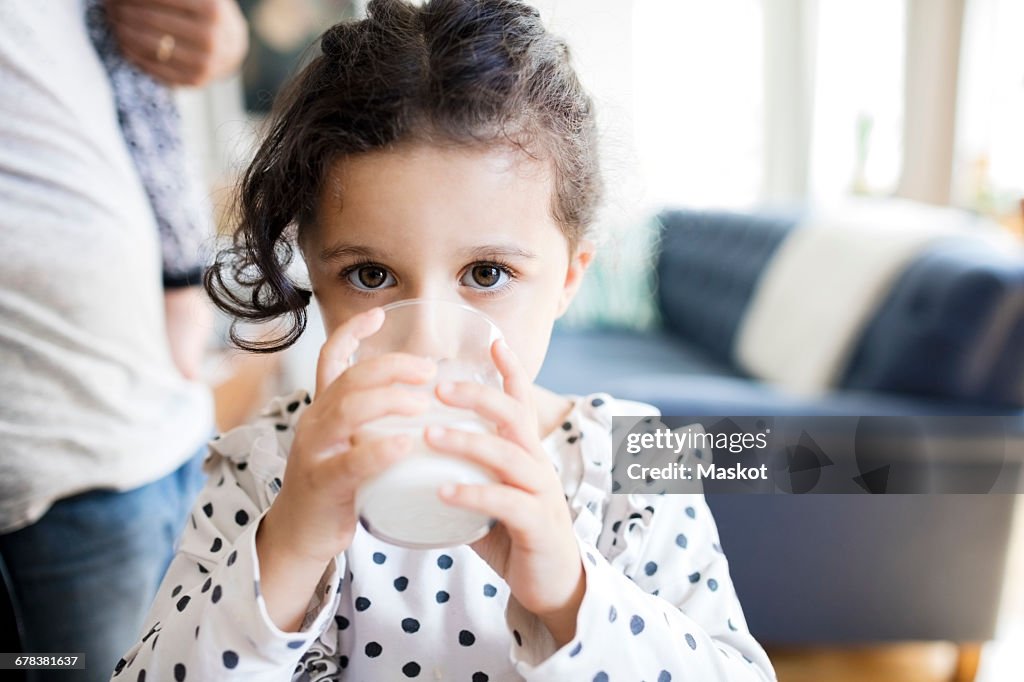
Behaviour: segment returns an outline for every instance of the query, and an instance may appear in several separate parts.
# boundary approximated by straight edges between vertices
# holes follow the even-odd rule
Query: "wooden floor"
[[[851,648],[767,648],[780,682],[948,682],[956,680],[957,650],[954,645],[943,643],[915,643]]]

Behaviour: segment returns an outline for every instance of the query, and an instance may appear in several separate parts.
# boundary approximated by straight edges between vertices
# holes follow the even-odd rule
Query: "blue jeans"
[[[0,536],[0,560],[5,566],[19,618],[24,653],[84,652],[86,669],[73,671],[43,670],[28,674],[31,681],[66,680],[108,682],[116,663],[142,633],[143,620],[173,556],[174,543],[206,478],[200,467],[207,450],[205,444],[188,462],[162,479],[130,491],[93,490],[57,501],[36,524]]]

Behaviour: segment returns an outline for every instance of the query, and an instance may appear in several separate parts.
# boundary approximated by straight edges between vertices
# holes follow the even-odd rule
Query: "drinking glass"
[[[446,381],[470,381],[501,388],[503,382],[491,357],[491,345],[502,336],[499,328],[486,315],[467,305],[435,299],[408,299],[384,306],[385,318],[380,330],[361,341],[350,361],[357,362],[389,352],[405,352],[434,360],[437,364],[437,374],[425,385],[407,385],[410,390],[428,392],[431,407],[426,412],[415,416],[389,415],[363,425],[360,431],[369,436],[408,434],[414,441],[413,454],[363,484],[357,492],[355,503],[360,522],[370,533],[391,544],[418,549],[451,547],[472,542],[486,535],[495,521],[484,514],[444,504],[437,496],[438,487],[447,483],[483,484],[495,481],[489,472],[472,462],[434,451],[423,440],[424,429],[431,424],[475,432],[494,432],[494,426],[471,411],[446,405],[437,400],[435,389],[438,383]]]

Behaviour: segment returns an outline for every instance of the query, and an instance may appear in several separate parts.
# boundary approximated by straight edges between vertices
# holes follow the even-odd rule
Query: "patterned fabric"
[[[711,513],[702,495],[612,494],[612,414],[623,414],[622,404],[603,392],[577,397],[566,421],[543,439],[544,448],[561,479],[587,581],[573,640],[560,647],[540,621],[517,601],[504,580],[467,545],[441,550],[414,550],[388,545],[357,526],[351,545],[327,567],[309,603],[299,632],[283,632],[271,622],[262,592],[255,540],[259,522],[280,491],[296,425],[311,399],[305,390],[275,398],[255,422],[232,429],[210,443],[207,485],[199,495],[140,636],[115,668],[114,680],[158,679],[320,682],[421,679],[468,682],[540,682],[642,680],[665,682],[767,682],[776,679],[771,663],[747,627]]]
[[[107,18],[105,0],[86,0],[86,22],[90,37],[102,62],[109,74],[122,133],[149,199],[159,228],[165,289],[199,284],[205,263],[201,250],[212,229],[209,206],[187,166],[182,134],[181,118],[171,90],[127,61],[120,50]]]

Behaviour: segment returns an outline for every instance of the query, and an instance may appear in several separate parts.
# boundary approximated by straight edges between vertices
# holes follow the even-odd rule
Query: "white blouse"
[[[512,597],[506,583],[468,546],[439,550],[411,550],[383,543],[358,526],[351,547],[336,557],[320,581],[299,632],[283,632],[270,621],[262,595],[254,540],[258,523],[279,491],[295,423],[310,400],[305,390],[274,399],[257,420],[212,440],[205,468],[210,476],[180,537],[176,553],[148,615],[143,635],[118,664],[112,679],[140,680],[395,681],[403,680],[601,682],[694,682],[775,680],[769,657],[748,631],[711,513],[702,495],[611,494],[611,425],[617,402],[605,393],[577,398],[568,419],[542,442],[563,482],[584,567],[586,585],[573,640],[559,648],[543,624]]]

